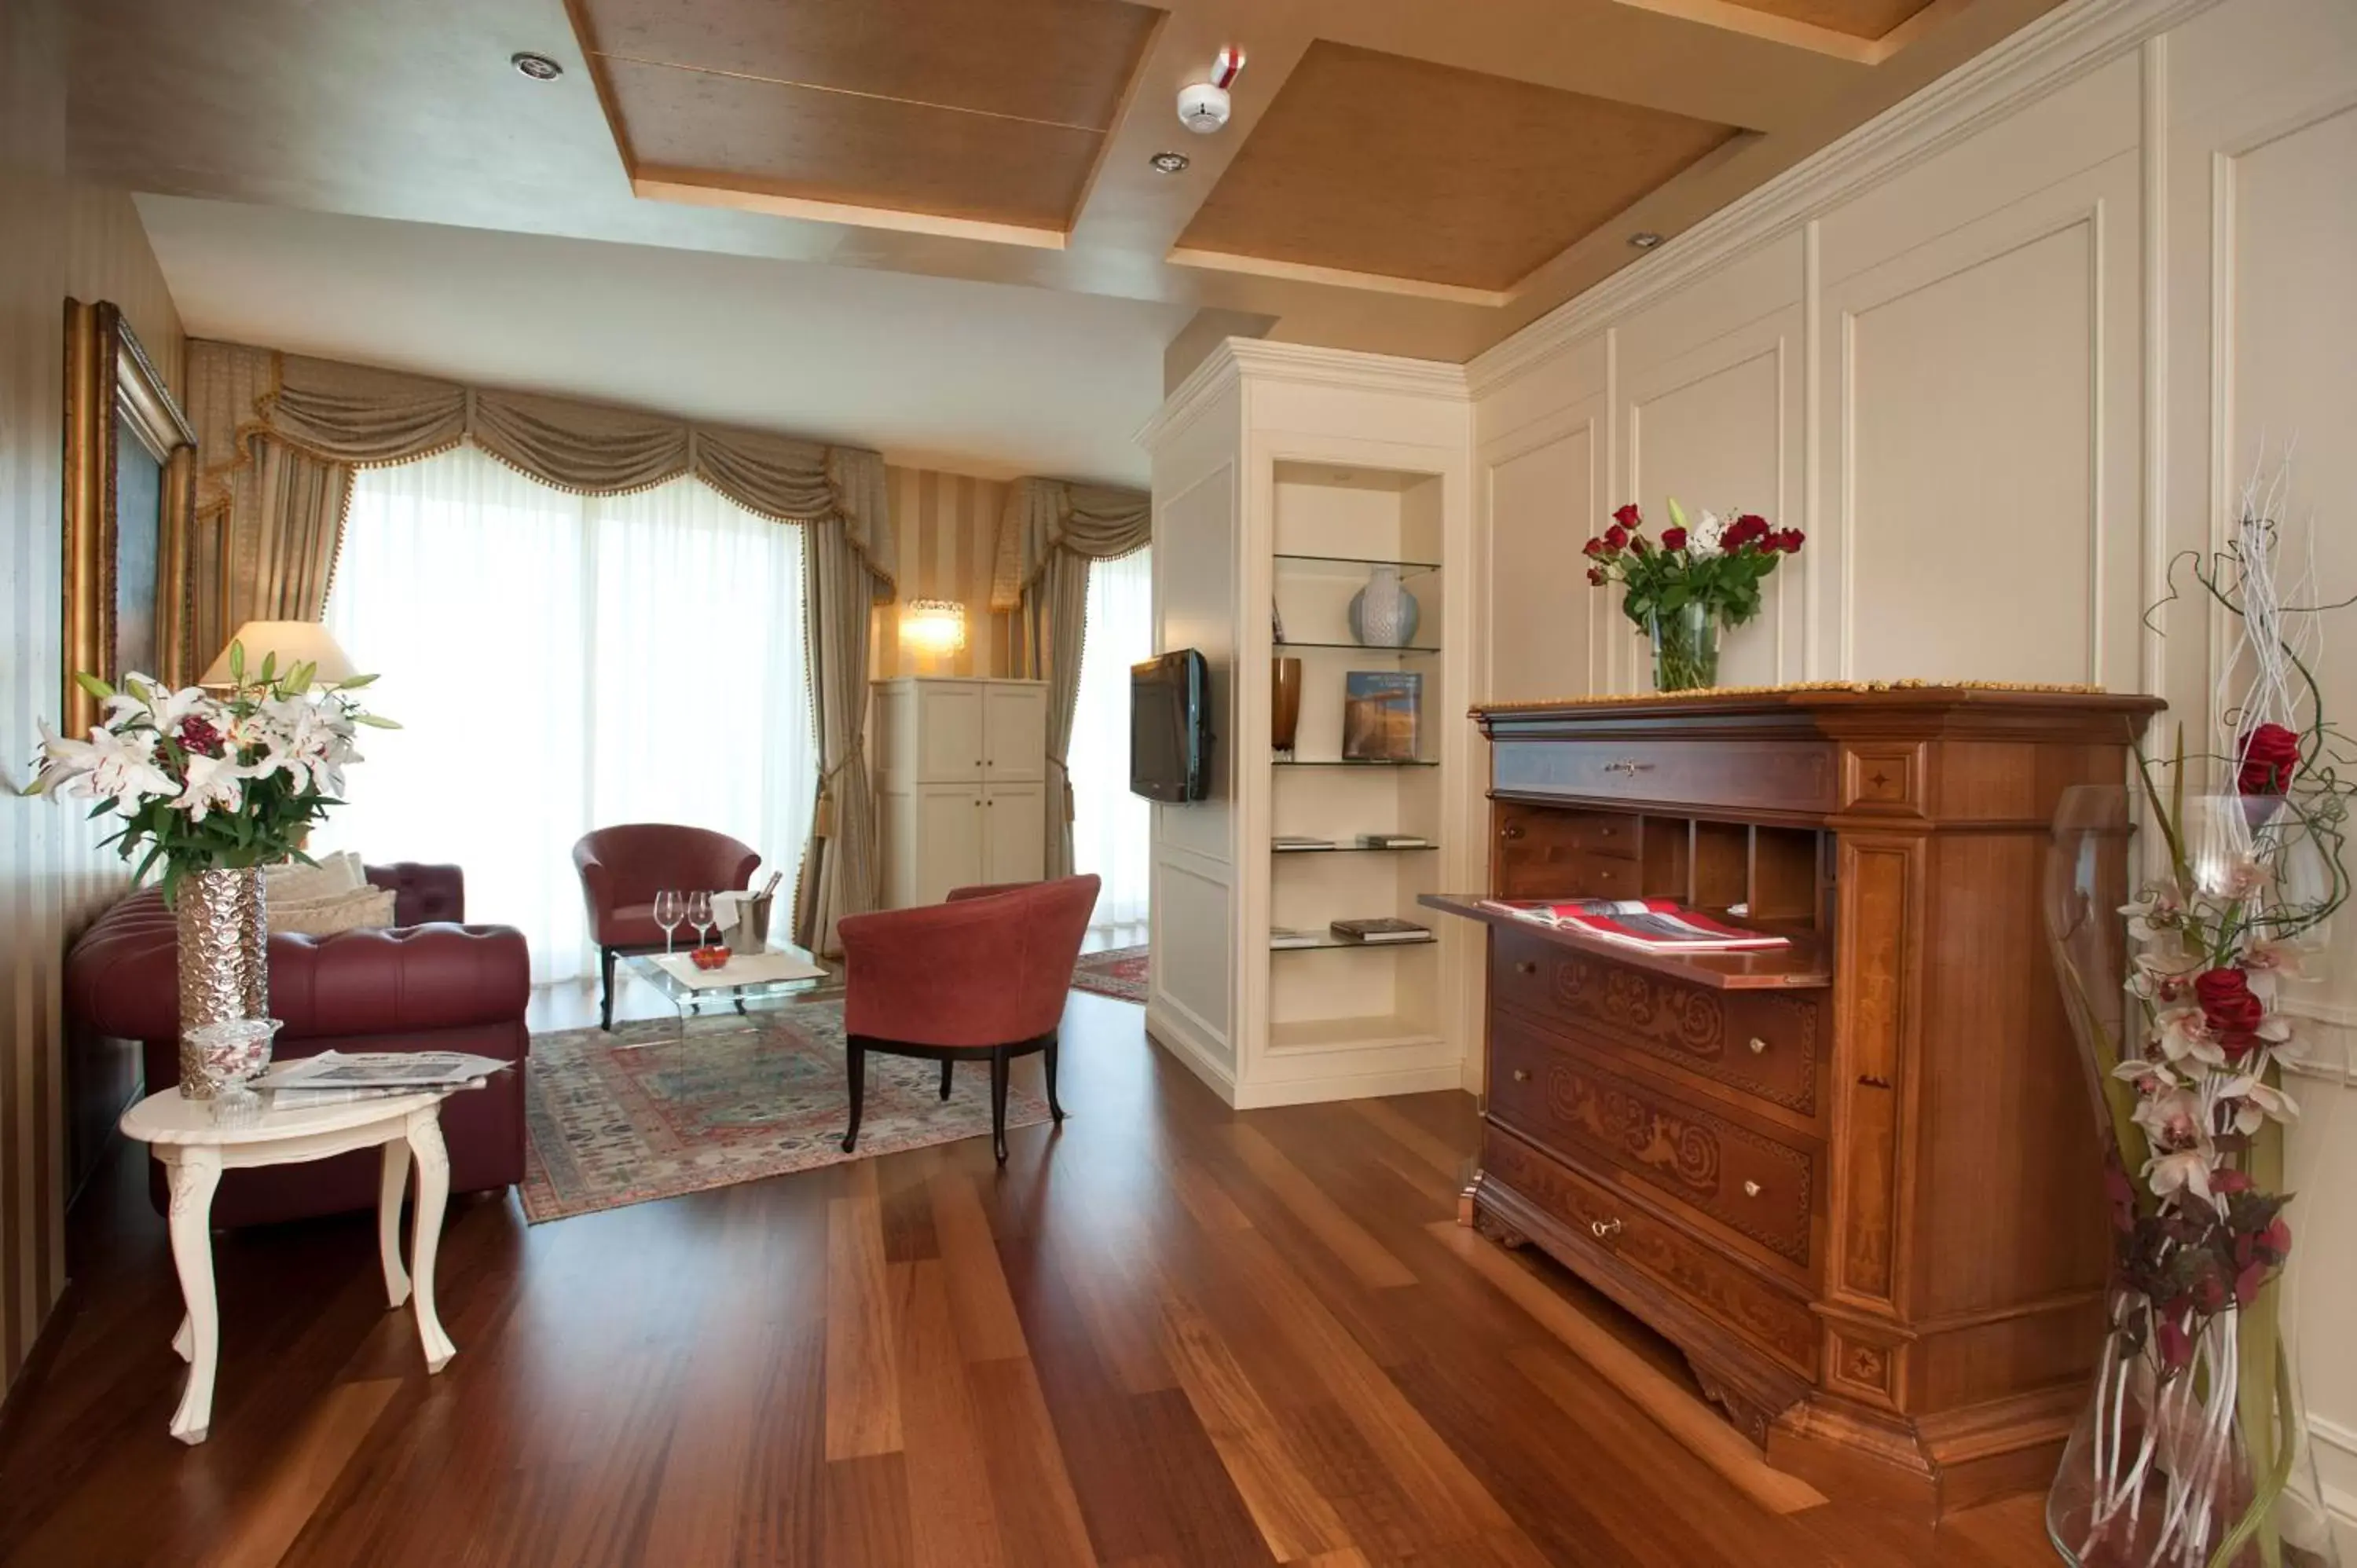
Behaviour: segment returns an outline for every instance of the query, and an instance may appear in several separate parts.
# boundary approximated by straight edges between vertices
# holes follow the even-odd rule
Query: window
[[[371,705],[405,727],[362,736],[365,762],[347,775],[350,799],[320,832],[321,849],[355,848],[371,860],[453,861],[466,871],[468,918],[519,927],[528,938],[537,983],[596,971],[571,848],[590,828],[630,822],[681,822],[729,833],[752,846],[792,885],[813,809],[817,770],[803,637],[803,530],[759,517],[690,478],[623,497],[578,497],[542,485],[468,446],[427,460],[360,473],[325,619],[358,667],[382,673]]]
[[[1130,666],[1153,656],[1151,551],[1148,547],[1121,558],[1092,563],[1082,672],[1069,756],[1075,804],[1074,870],[1097,875],[1103,881],[1092,929],[1119,940],[1143,942],[1148,903],[1150,815],[1147,802],[1129,792]]]

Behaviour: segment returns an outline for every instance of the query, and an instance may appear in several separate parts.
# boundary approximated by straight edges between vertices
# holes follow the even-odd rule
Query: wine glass
[[[673,933],[685,913],[686,906],[681,892],[665,888],[656,894],[653,903],[652,913],[654,920],[666,931],[666,956],[673,952]]]
[[[697,929],[699,935],[699,946],[709,946],[714,921],[710,892],[699,890],[688,894],[686,897],[685,915],[687,922]]]

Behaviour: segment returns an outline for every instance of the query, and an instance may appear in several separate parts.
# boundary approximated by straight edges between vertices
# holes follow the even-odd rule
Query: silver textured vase
[[[1403,585],[1398,567],[1382,564],[1372,568],[1368,584],[1352,596],[1347,616],[1352,635],[1364,647],[1402,648],[1413,642],[1420,618],[1420,607],[1415,596]]]
[[[265,893],[260,868],[195,870],[180,876],[176,892],[181,1045],[180,1092],[186,1099],[210,1099],[217,1086],[188,1045],[188,1032],[211,1024],[268,1017]]]

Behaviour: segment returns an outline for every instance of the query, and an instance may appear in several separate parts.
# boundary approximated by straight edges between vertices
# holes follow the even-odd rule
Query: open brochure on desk
[[[385,1052],[340,1052],[330,1050],[308,1058],[277,1063],[253,1086],[271,1092],[276,1105],[317,1105],[433,1090],[480,1086],[489,1076],[511,1065],[497,1058],[457,1051]]]
[[[1483,899],[1480,906],[1523,919],[1623,945],[1657,952],[1733,952],[1789,947],[1790,938],[1731,926],[1665,899],[1629,900],[1516,901]]]

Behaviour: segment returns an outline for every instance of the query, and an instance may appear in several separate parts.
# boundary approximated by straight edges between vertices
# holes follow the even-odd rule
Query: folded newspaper
[[[496,1058],[453,1051],[345,1053],[331,1050],[275,1065],[253,1085],[273,1093],[278,1104],[321,1104],[446,1089],[478,1087],[491,1074],[511,1065]]]

